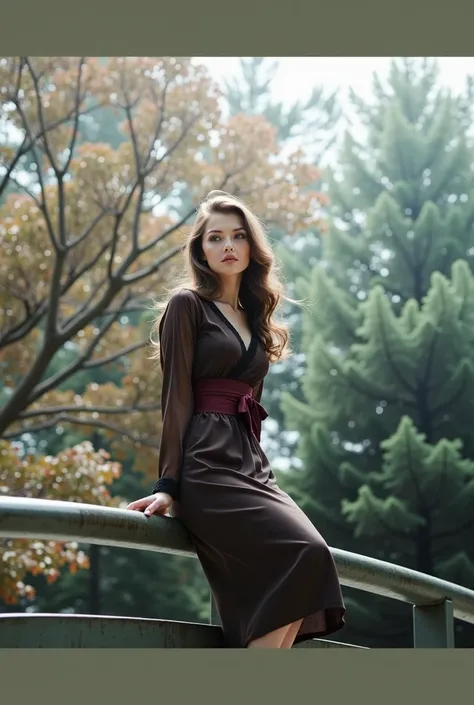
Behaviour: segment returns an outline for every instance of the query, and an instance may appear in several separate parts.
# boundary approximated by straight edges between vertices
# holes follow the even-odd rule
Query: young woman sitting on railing
[[[284,298],[282,285],[277,276],[272,251],[259,220],[240,200],[221,192],[212,192],[202,204],[184,250],[189,274],[163,305],[164,314],[156,320],[153,331],[159,333],[155,356],[161,363],[163,378],[161,399],[163,419],[158,478],[151,495],[132,502],[128,508],[150,515],[171,513],[187,527],[212,591],[220,617],[226,644],[230,647],[291,648],[293,643],[333,633],[343,627],[345,609],[335,564],[327,544],[305,514],[286,493],[279,488],[260,443],[261,422],[268,414],[260,403],[264,380],[270,364],[289,355],[287,327],[274,319],[274,311]]]

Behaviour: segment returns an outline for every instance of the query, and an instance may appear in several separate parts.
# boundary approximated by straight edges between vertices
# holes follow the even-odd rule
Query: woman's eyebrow
[[[212,230],[208,230],[206,234],[213,233],[221,233],[224,231],[217,229],[210,229]],[[234,229],[233,228],[233,232],[241,231],[242,230],[246,230],[245,227],[242,226]]]

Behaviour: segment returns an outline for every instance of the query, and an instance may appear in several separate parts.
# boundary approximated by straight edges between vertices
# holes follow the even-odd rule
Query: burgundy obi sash
[[[212,412],[243,416],[249,431],[260,441],[261,423],[268,415],[267,411],[253,396],[252,387],[244,382],[226,378],[196,380],[194,387],[194,409],[195,413],[204,412]]]

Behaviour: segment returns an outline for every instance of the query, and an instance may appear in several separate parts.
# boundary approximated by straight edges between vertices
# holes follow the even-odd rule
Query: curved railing
[[[141,513],[119,509],[86,504],[12,497],[1,497],[0,502],[0,537],[13,538],[58,540],[171,553],[188,556],[196,556],[187,533],[179,522],[173,519],[156,516],[148,518]],[[474,591],[447,581],[383,561],[337,549],[331,549],[335,560],[342,585],[351,587],[412,604],[414,609],[414,647],[454,647],[454,634],[453,617],[474,624]]]

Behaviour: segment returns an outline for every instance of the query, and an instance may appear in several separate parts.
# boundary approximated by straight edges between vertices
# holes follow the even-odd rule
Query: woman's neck
[[[228,283],[224,282],[221,286],[221,292],[220,296],[215,300],[223,304],[229,305],[236,313],[239,309],[239,305],[240,281],[238,282],[233,281]]]

